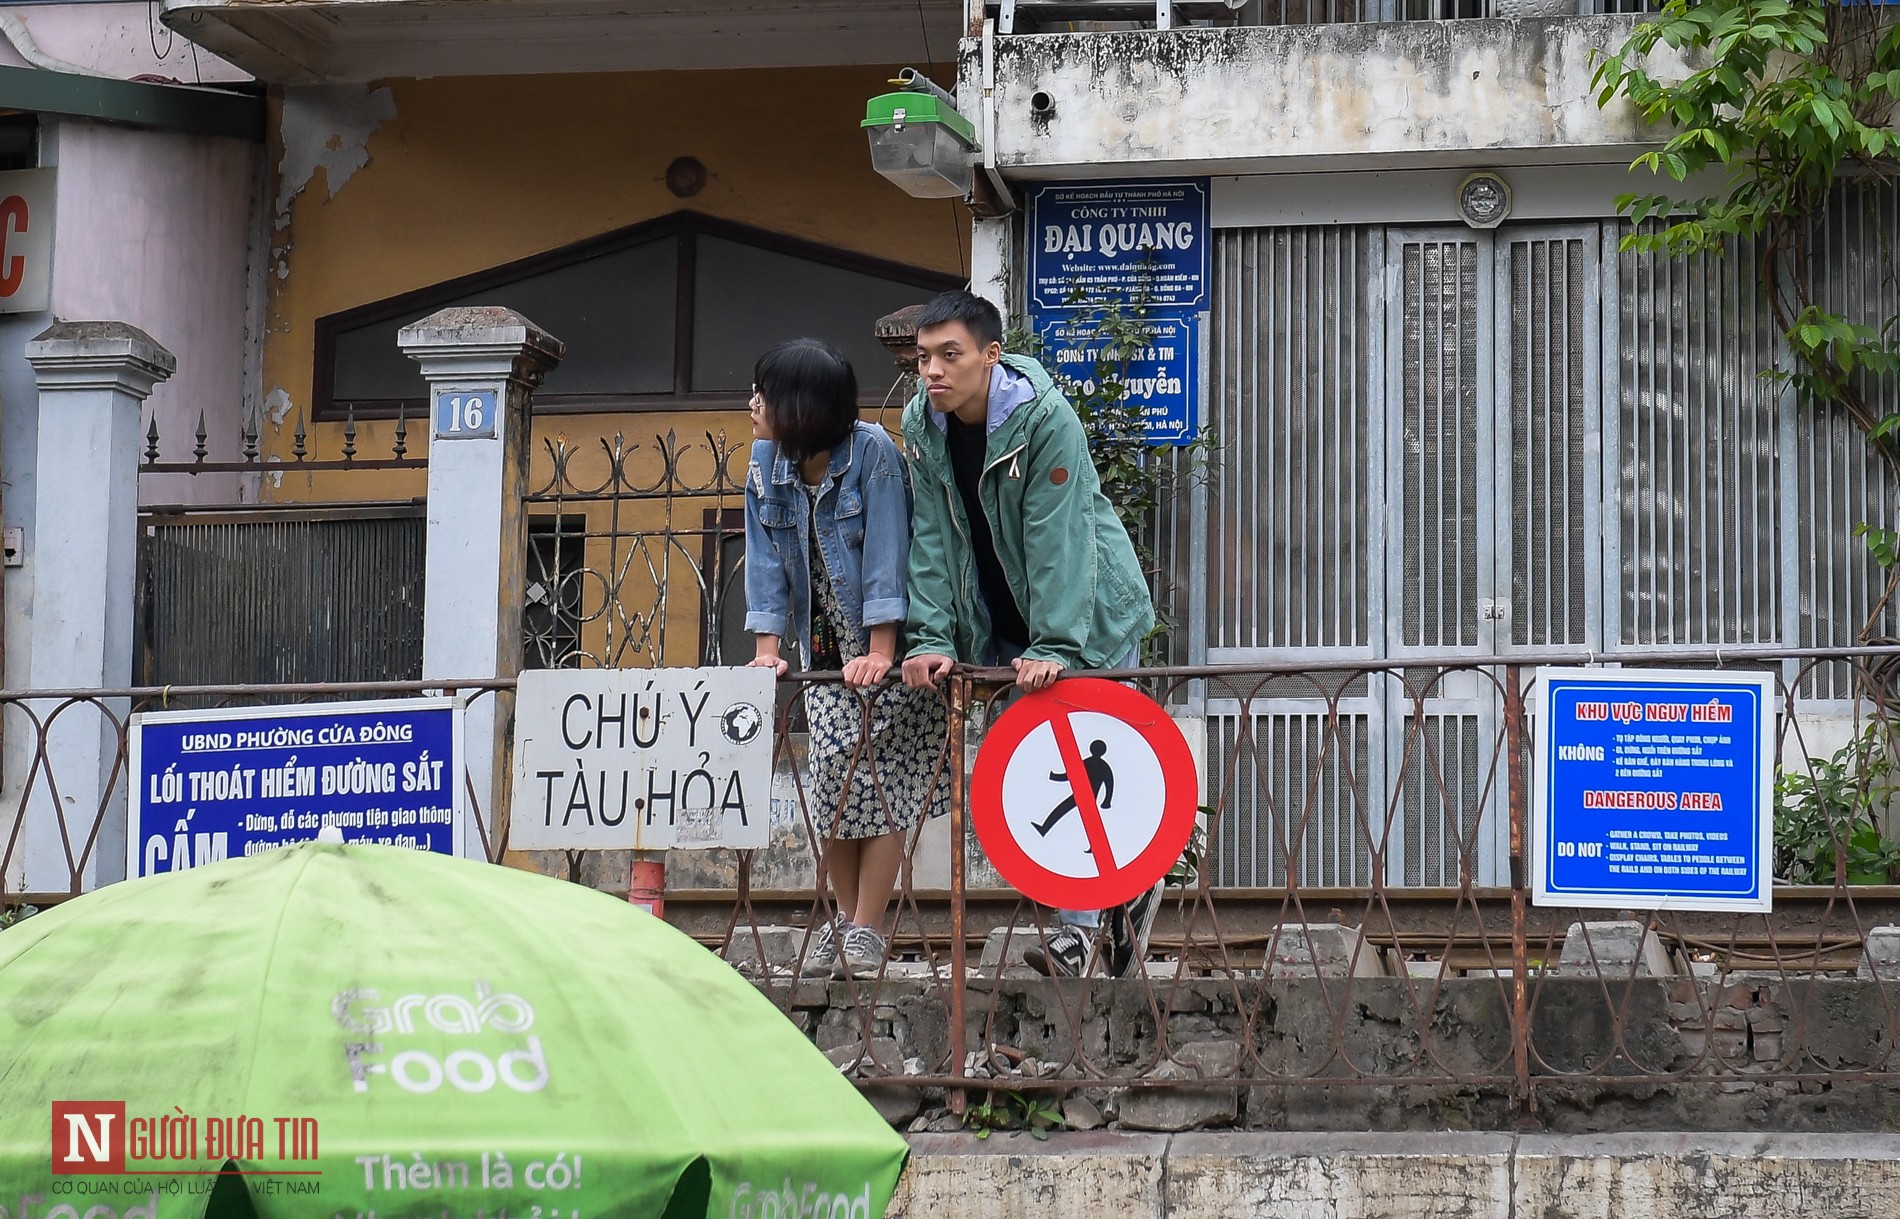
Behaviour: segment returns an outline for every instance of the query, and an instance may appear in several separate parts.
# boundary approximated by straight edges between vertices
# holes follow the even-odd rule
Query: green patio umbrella
[[[193,1219],[227,1209],[240,1182],[258,1216],[495,1219],[715,1216],[730,1219],[878,1219],[894,1188],[907,1147],[833,1067],[755,988],[684,934],[606,894],[513,869],[395,848],[314,843],[101,889],[0,932],[0,1219]]]

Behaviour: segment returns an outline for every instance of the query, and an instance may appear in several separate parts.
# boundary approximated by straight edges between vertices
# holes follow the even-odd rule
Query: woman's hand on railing
[[[747,663],[747,667],[765,667],[773,669],[777,677],[783,677],[788,671],[788,663],[783,657],[775,654],[759,654]]]
[[[842,670],[844,683],[851,688],[867,688],[880,684],[892,668],[893,661],[890,656],[873,651],[845,663]]]

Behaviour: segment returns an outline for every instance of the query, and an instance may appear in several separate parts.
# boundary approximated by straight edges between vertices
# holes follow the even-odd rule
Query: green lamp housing
[[[923,198],[967,197],[972,190],[976,145],[973,126],[948,102],[928,92],[901,91],[870,98],[861,126],[867,131],[874,169],[912,196]]]

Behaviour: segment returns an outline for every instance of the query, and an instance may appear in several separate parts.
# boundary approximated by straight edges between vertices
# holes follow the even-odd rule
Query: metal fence
[[[1530,751],[1538,724],[1526,701],[1536,664],[1618,660],[1563,652],[1393,667],[1383,662],[1159,668],[1128,675],[1194,725],[1209,722],[1203,791],[1206,846],[1191,873],[1169,889],[1144,962],[1127,978],[1047,979],[1023,965],[1023,947],[1046,948],[1056,917],[1004,888],[971,835],[967,764],[1010,695],[999,671],[958,669],[945,686],[949,731],[935,757],[912,762],[951,794],[948,815],[912,829],[889,919],[892,954],[870,977],[800,977],[799,963],[833,908],[812,886],[831,848],[818,831],[798,714],[778,719],[772,845],[761,851],[675,853],[666,915],[726,957],[872,1091],[933,1099],[959,1111],[968,1098],[1113,1093],[1126,1125],[1166,1097],[1209,1097],[1253,1124],[1379,1126],[1408,1104],[1453,1124],[1505,1125],[1558,1095],[1687,1109],[1702,1092],[1760,1106],[1835,1105],[1900,1078],[1900,998],[1894,979],[1863,967],[1870,931],[1900,921],[1900,887],[1851,883],[1850,840],[1885,821],[1892,745],[1884,735],[1858,756],[1841,744],[1890,727],[1899,649],[1645,653],[1642,663],[1774,671],[1783,692],[1777,744],[1788,801],[1805,803],[1825,883],[1778,888],[1772,915],[1580,911],[1532,905],[1524,865]],[[127,715],[187,694],[198,704],[419,695],[423,683],[104,691],[0,692],[9,780],[0,809],[0,906],[45,903],[77,890],[110,847],[110,806],[69,808],[48,760],[48,735],[62,718],[87,718],[120,742],[109,785],[125,783]],[[1394,766],[1367,767],[1351,706],[1371,682],[1390,683],[1411,709]],[[1496,700],[1481,733],[1447,736],[1426,713],[1446,683],[1461,683]],[[1819,720],[1797,696],[1815,665],[1850,670],[1860,699],[1846,720]],[[1254,705],[1295,696],[1311,704],[1311,748],[1289,752]],[[1324,857],[1349,883],[1307,883],[1301,861]],[[1428,845],[1433,865],[1422,870],[1395,865],[1395,853]],[[547,858],[545,871],[583,877],[582,859]],[[868,751],[854,761],[878,793],[887,787]],[[1506,867],[1491,884],[1485,859],[1500,842]],[[502,853],[478,810],[478,832],[489,859]],[[1237,884],[1227,863],[1249,853],[1254,866]],[[483,700],[512,685],[493,681],[463,691]],[[593,883],[619,889],[627,876],[594,869]],[[791,698],[831,674],[789,678]],[[896,686],[865,695],[868,715]]]
[[[4,758],[4,779],[0,783],[0,913],[57,903],[126,875],[126,793],[132,781],[129,730],[134,713],[394,698],[441,693],[460,695],[468,706],[512,694],[513,680],[448,683],[436,681],[157,686],[110,690],[0,691],[0,758]],[[492,811],[481,808],[477,788],[464,774],[466,828],[486,859],[499,861],[503,845],[491,837]],[[102,747],[65,753],[57,743],[83,737],[98,741]],[[86,774],[61,770],[55,759],[66,755],[84,760]],[[97,774],[90,771],[93,758],[100,760]]]
[[[1158,699],[1207,724],[1204,851],[1187,881],[1170,887],[1143,966],[1132,978],[1048,979],[1022,964],[1023,947],[1047,948],[1056,916],[1003,889],[971,838],[965,762],[1009,692],[1000,672],[960,672],[948,685],[950,736],[932,769],[953,791],[947,825],[913,830],[892,915],[893,956],[873,977],[829,981],[798,977],[797,963],[833,910],[825,898],[784,886],[768,852],[738,861],[736,893],[673,894],[670,915],[719,947],[872,1090],[943,1089],[947,1099],[1005,1096],[1124,1093],[1122,1119],[1142,1125],[1143,1093],[1210,1096],[1234,1110],[1221,1119],[1271,1125],[1396,1124],[1400,1108],[1422,1106],[1440,1122],[1506,1124],[1556,1097],[1617,1090],[1694,1127],[1697,1088],[1762,1104],[1853,1106],[1846,1093],[1900,1077],[1896,982],[1863,967],[1869,933],[1900,918],[1900,887],[1849,883],[1849,839],[1886,816],[1895,649],[1672,653],[1640,664],[1787,670],[1776,747],[1790,798],[1819,813],[1826,884],[1778,887],[1772,915],[1590,911],[1531,905],[1524,863],[1535,713],[1525,708],[1536,666],[1617,659],[1559,652],[1436,664],[1343,663],[1327,668],[1255,665],[1147,669],[1138,678]],[[1393,685],[1406,709],[1395,761],[1372,776],[1353,704],[1373,682]],[[1817,716],[1794,695],[1822,663],[1851,668],[1862,699],[1844,720]],[[1450,683],[1495,702],[1480,731],[1448,734],[1430,710]],[[1310,742],[1292,751],[1255,706],[1296,697],[1309,704]],[[825,851],[801,788],[787,810],[808,859]],[[1836,772],[1843,745],[1872,727],[1878,743],[1853,774]],[[1305,884],[1298,861],[1319,859],[1351,883]],[[794,769],[802,743],[782,724],[780,775]],[[1356,1101],[1315,1106],[1313,1097],[1357,1086]],[[1395,857],[1427,847],[1430,866],[1402,866]],[[1253,866],[1240,884],[1228,864],[1243,856]],[[1494,843],[1506,866],[1488,880]]]

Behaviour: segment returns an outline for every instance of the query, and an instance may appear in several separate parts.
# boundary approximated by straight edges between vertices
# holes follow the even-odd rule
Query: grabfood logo
[[[473,998],[453,993],[403,995],[384,1006],[376,988],[343,990],[332,999],[331,1015],[343,1029],[375,1039],[349,1042],[342,1047],[356,1092],[370,1092],[374,1076],[386,1077],[398,1087],[412,1093],[433,1093],[445,1086],[467,1093],[487,1092],[499,1085],[524,1093],[541,1091],[548,1085],[549,1073],[540,1038],[526,1034],[536,1021],[533,1007],[523,996],[493,992],[488,982],[476,981]],[[432,1046],[441,1044],[442,1036],[479,1038],[478,1044],[452,1049],[440,1056],[428,1049],[403,1046],[403,1039],[421,1034]]]

